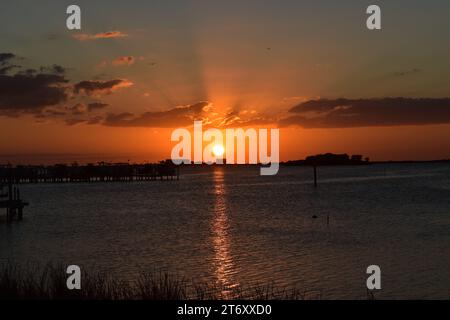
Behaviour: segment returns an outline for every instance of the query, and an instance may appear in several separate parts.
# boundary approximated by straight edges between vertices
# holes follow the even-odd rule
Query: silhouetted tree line
[[[316,166],[321,165],[358,165],[369,164],[369,158],[365,158],[361,155],[354,155],[350,156],[347,154],[339,154],[328,153],[324,154],[321,154],[309,156],[302,160],[296,160],[288,161],[281,164],[289,166],[308,165]]]

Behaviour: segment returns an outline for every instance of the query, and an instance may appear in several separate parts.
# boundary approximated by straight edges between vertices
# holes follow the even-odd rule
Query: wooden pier
[[[7,183],[11,178],[13,184],[36,183],[66,183],[89,182],[115,182],[132,181],[179,180],[180,173],[179,167],[168,161],[164,161],[157,164],[131,164],[125,163],[113,164],[103,163],[83,165],[72,164],[74,165],[59,164],[50,166],[0,166],[0,183]]]

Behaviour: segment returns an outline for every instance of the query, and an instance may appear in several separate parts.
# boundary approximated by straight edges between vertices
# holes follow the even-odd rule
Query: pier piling
[[[314,170],[314,186],[316,189],[318,185],[317,182],[317,166],[315,165],[313,166]]]
[[[2,208],[6,209],[6,222],[10,224],[16,215],[19,221],[23,219],[23,208],[29,204],[21,200],[19,188],[14,185],[15,180],[12,173],[12,168],[9,168],[7,178],[8,189],[8,193],[6,194],[3,193],[3,186],[0,180],[0,197],[8,199],[6,200],[0,200],[0,209]]]
[[[155,164],[135,164],[121,163],[111,164],[105,163],[82,165],[70,165],[60,164],[48,166],[0,166],[0,183],[8,184],[43,183],[67,183],[90,182],[113,182],[152,181],[159,180],[163,181],[174,180],[179,180],[179,167],[172,164],[171,161],[165,161]],[[12,189],[9,194],[13,194]]]

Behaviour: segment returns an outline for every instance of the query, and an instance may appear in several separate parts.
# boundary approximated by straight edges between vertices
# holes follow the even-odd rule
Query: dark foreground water
[[[344,299],[366,297],[366,267],[373,264],[380,265],[382,272],[382,290],[375,296],[379,298],[427,298],[450,299],[450,164],[393,164],[353,167],[319,167],[319,188],[312,188],[312,168],[282,168],[276,177],[260,177],[258,168],[230,168],[218,167],[185,171],[180,181],[155,182],[22,185],[21,194],[32,205],[25,210],[25,220],[8,226],[0,215],[0,262],[59,262],[82,265],[111,272],[119,278],[132,279],[141,270],[165,270],[190,279],[234,287],[258,283],[300,288],[313,296]]]

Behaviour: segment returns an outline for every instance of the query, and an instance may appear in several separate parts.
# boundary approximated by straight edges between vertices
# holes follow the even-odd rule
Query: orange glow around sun
[[[223,155],[225,151],[224,147],[222,145],[218,144],[216,144],[213,148],[213,152],[216,157],[221,158]]]

